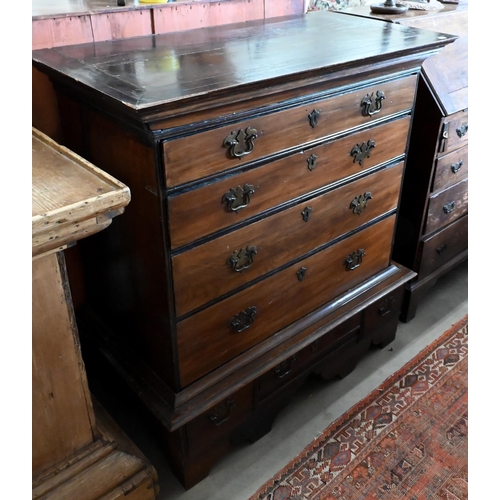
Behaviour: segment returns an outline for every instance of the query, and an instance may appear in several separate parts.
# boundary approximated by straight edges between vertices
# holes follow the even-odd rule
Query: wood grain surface
[[[58,144],[40,131],[33,129],[32,140],[32,242],[33,256],[70,243],[101,230],[111,223],[113,217],[119,214],[130,201],[130,189],[122,183],[65,147]]]

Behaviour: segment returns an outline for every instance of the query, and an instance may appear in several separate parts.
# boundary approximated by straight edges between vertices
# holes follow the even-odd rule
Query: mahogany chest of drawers
[[[406,322],[414,318],[422,294],[441,276],[467,258],[468,254],[468,64],[467,36],[461,36],[455,42],[424,62],[421,80],[418,87],[416,104],[404,182],[394,250],[394,259],[418,273],[417,277],[407,283],[401,319]]]
[[[276,414],[312,372],[327,378],[347,374],[371,344],[385,345],[394,339],[405,283],[416,274],[392,261],[392,249],[415,93],[422,63],[455,37],[326,12],[316,12],[301,16],[33,52],[34,66],[51,76],[69,146],[130,186],[132,198],[128,211],[104,234],[94,236],[80,246],[85,301],[78,314],[82,325],[89,325],[102,351],[159,422],[172,468],[186,488],[206,477],[214,461],[234,442],[257,439],[268,431]]]

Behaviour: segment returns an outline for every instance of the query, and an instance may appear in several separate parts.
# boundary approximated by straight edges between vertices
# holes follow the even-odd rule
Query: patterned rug
[[[468,498],[468,315],[461,320],[369,395],[327,428],[324,433],[248,500],[421,500],[426,499],[463,500]]]

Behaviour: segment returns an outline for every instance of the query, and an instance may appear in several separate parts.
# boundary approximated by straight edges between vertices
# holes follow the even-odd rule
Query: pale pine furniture
[[[114,424],[98,402],[92,400],[83,363],[64,257],[65,248],[106,228],[130,201],[130,188],[33,128],[32,139],[32,359],[32,454],[33,500],[98,500],[154,500],[158,492],[156,471],[135,446]]]

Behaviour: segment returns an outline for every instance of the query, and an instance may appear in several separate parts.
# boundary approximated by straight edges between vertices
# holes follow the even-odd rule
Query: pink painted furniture
[[[125,6],[121,7],[107,0],[84,0],[77,2],[69,0],[53,0],[49,2],[42,0],[32,0],[32,48],[37,49],[147,35],[164,33],[259,19],[302,14],[305,10],[304,0],[196,0],[159,3],[144,3],[137,0],[126,0]]]
[[[137,0],[125,0],[125,6],[120,7],[115,0],[32,0],[32,50],[99,41],[111,40],[186,30],[253,20],[303,14],[306,10],[306,0],[183,0],[161,3],[144,3]],[[32,125],[56,141],[60,141],[61,135],[53,87],[45,76],[33,68],[32,73]]]

